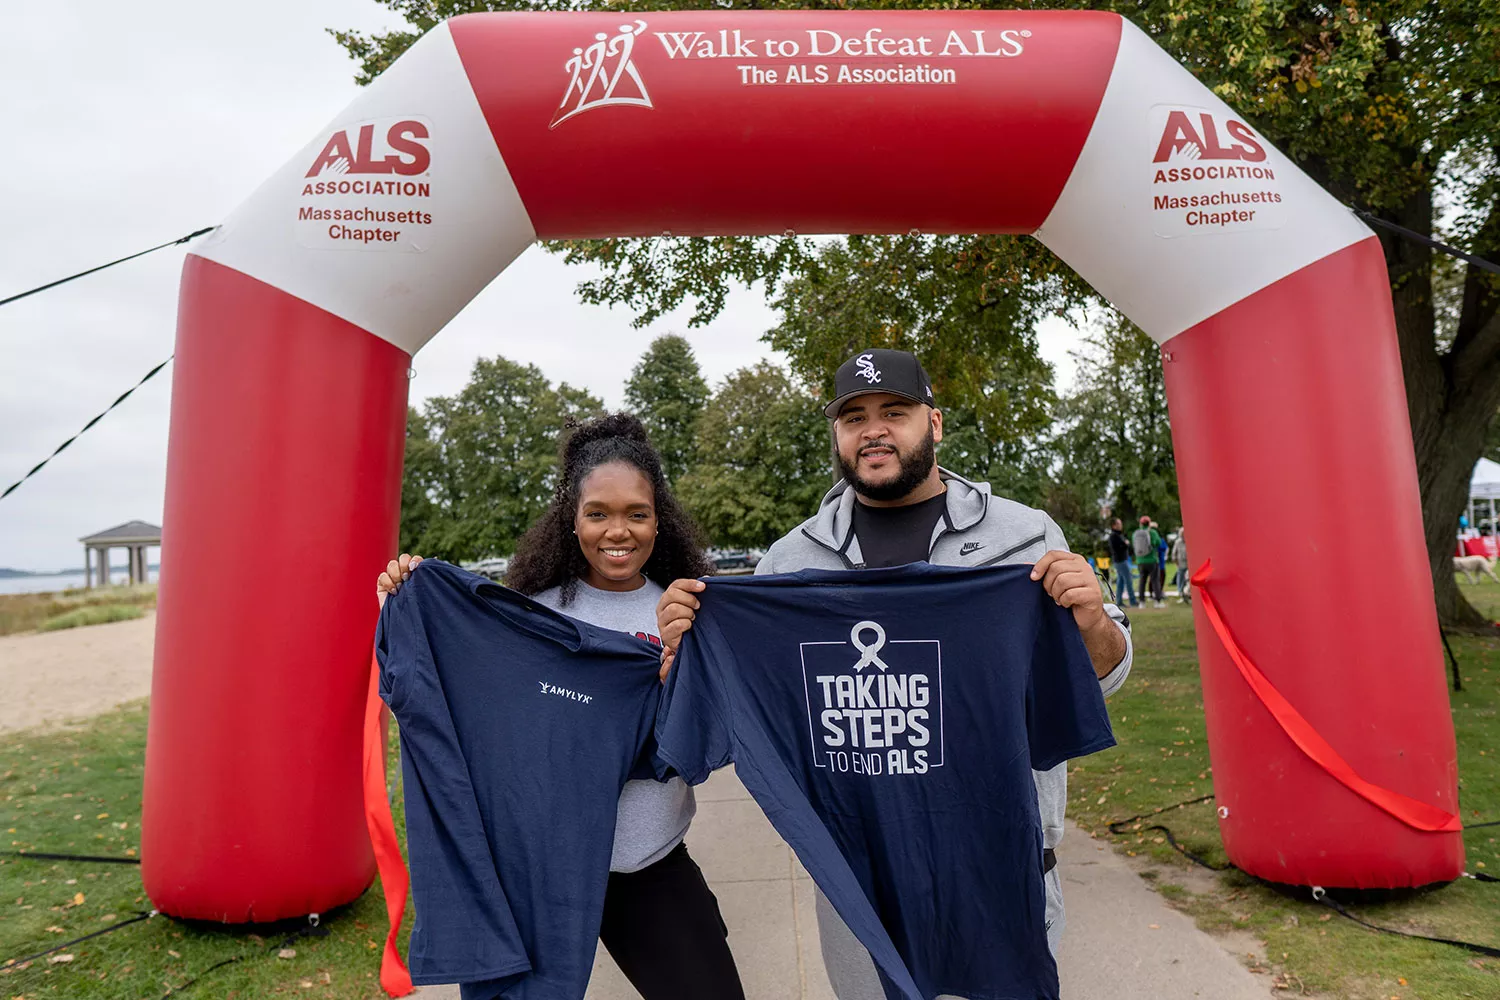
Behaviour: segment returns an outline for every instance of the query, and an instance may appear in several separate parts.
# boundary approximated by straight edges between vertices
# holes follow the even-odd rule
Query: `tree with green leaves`
[[[1437,236],[1483,258],[1500,259],[1500,5],[1488,0],[1383,0],[1301,3],[1273,0],[1226,4],[1211,0],[1035,0],[1031,9],[1087,7],[1118,12],[1138,25],[1342,202],[1425,236]],[[1500,278],[1470,265],[1439,264],[1429,247],[1381,229],[1405,378],[1427,543],[1440,617],[1447,623],[1484,621],[1459,595],[1448,561],[1457,517],[1465,505],[1469,470],[1483,450],[1487,425],[1500,407]],[[774,297],[784,284],[815,272],[833,244],[789,237],[570,241],[551,246],[572,261],[594,263],[603,273],[578,288],[583,301],[627,305],[643,324],[685,303],[694,303],[693,324],[706,323],[722,310],[729,286],[762,283]],[[924,243],[929,265],[967,251],[985,266],[955,269],[949,280],[974,286],[973,301],[986,301],[999,276],[1017,283],[1058,311],[1095,300],[1092,291],[1038,243],[1021,237],[974,237]],[[412,29],[373,35],[335,33],[370,80],[421,34],[446,17],[478,10],[621,10],[618,0],[378,0],[405,17]],[[845,8],[848,0],[679,0],[631,3],[630,10]],[[873,0],[861,9],[994,9],[1013,4],[954,0]],[[974,399],[962,398],[962,382],[949,401],[983,408],[983,389],[973,382]],[[957,329],[937,332],[944,341],[969,335]],[[943,183],[936,178],[910,178],[911,183]]]
[[[1099,500],[1112,499],[1113,514],[1131,525],[1140,514],[1151,515],[1166,530],[1182,522],[1170,423],[1165,400],[1163,374],[1157,345],[1141,329],[1113,313],[1076,354],[1078,367],[1073,388],[1060,402],[1054,447],[1058,462],[1054,478],[1075,496],[1074,504],[1086,512],[1091,531],[1099,526]]]
[[[633,370],[625,388],[626,407],[640,418],[662,458],[664,472],[669,482],[675,482],[691,468],[695,452],[694,436],[697,420],[709,398],[709,392],[689,342],[680,335],[666,334],[655,339]]]
[[[823,398],[831,398],[835,369],[860,349],[879,347],[912,351],[922,360],[945,418],[945,436],[938,453],[944,466],[969,478],[989,480],[1004,495],[1030,504],[1043,502],[1046,458],[1038,449],[1049,427],[1054,400],[1052,367],[1040,357],[1034,327],[1048,296],[1018,274],[998,273],[992,259],[968,237],[896,236],[856,236],[821,247],[812,265],[785,281],[773,303],[783,318],[765,337],[772,347],[787,354],[793,372]],[[977,280],[955,280],[954,274],[973,275]]]
[[[732,373],[718,388],[699,419],[697,433],[698,462],[677,486],[679,498],[716,546],[734,548],[765,547],[812,515],[832,482],[830,432],[819,401],[783,369],[767,361]]]
[[[420,412],[409,410],[400,540],[403,550],[456,561],[511,553],[518,538],[546,508],[553,492],[559,438],[569,418],[584,420],[604,413],[601,402],[586,392],[561,383],[554,387],[538,368],[499,358],[476,360],[469,383],[455,396],[429,398]]]
[[[429,421],[416,407],[408,406],[407,417],[399,528],[399,551],[424,553],[424,539],[434,536],[436,527],[443,517],[443,511],[436,499],[436,484],[442,480],[442,450]]]

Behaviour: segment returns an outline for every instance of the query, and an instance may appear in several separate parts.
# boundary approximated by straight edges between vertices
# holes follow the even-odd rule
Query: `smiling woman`
[[[700,576],[711,572],[697,530],[666,485],[659,458],[637,418],[618,413],[574,427],[564,444],[556,489],[550,507],[520,541],[506,577],[507,584],[522,593],[539,596],[556,587],[559,608],[572,605],[581,584],[605,591],[634,591],[650,581],[663,586],[682,576]]]
[[[618,413],[568,428],[551,505],[520,541],[506,577],[507,585],[546,606],[596,626],[627,632],[660,648],[655,609],[666,585],[675,579],[712,573],[696,528],[667,487],[659,456],[638,418]],[[743,995],[716,900],[682,842],[696,809],[692,791],[679,777],[667,781],[631,780],[621,792],[600,939],[644,1000],[732,1000]],[[403,555],[379,579],[380,594],[397,590],[421,559]],[[544,685],[545,692],[576,699],[588,696]]]

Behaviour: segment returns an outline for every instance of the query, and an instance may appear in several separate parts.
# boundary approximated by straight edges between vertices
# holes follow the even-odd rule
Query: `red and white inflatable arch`
[[[1455,758],[1386,271],[1374,236],[1142,32],[1113,14],[1020,12],[489,14],[461,17],[431,31],[253,195],[184,265],[177,347],[158,631],[145,788],[143,871],[150,899],[167,914],[238,922],[320,912],[360,894],[374,869],[361,805],[360,734],[374,612],[370,583],[395,548],[409,359],[473,296],[537,238],[810,233],[1033,233],[1162,345],[1183,500],[1195,561],[1212,558],[1212,574],[1196,612],[1214,778],[1224,841],[1235,864],[1272,881],[1338,886],[1410,886],[1460,874]],[[1346,540],[1352,515],[1376,540]]]

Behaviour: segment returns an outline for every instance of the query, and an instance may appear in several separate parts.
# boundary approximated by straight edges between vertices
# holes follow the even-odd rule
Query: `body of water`
[[[83,587],[85,581],[82,569],[74,573],[0,578],[0,595],[11,594],[51,592]],[[128,581],[128,570],[122,566],[112,571],[111,578],[113,583],[123,585]],[[148,569],[148,578],[152,583],[157,581],[157,571],[155,567]]]

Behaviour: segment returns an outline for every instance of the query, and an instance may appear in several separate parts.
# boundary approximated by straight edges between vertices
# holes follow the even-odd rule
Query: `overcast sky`
[[[355,66],[323,28],[381,29],[398,23],[374,0],[264,0],[251,4],[149,1],[126,5],[94,1],[9,5],[0,18],[0,92],[7,115],[0,171],[4,226],[0,230],[0,298],[217,223],[353,98]],[[9,485],[173,350],[178,276],[185,250],[174,247],[0,309],[0,491]],[[581,305],[572,290],[588,273],[532,248],[485,290],[414,359],[413,401],[460,390],[476,357],[499,354],[539,366],[548,377],[588,388],[612,406],[621,403],[623,380],[652,337],[671,330],[687,335],[710,382],[769,353],[758,337],[776,321],[759,291],[736,290],[724,315],[710,327],[689,331],[684,313],[637,331],[628,312]],[[0,567],[50,570],[83,564],[79,537],[134,518],[161,523],[171,372],[171,365],[0,504]],[[1067,379],[1077,337],[1060,324],[1043,332],[1043,352]]]

